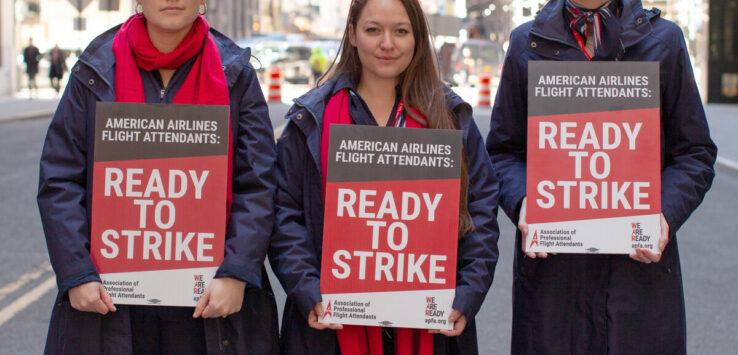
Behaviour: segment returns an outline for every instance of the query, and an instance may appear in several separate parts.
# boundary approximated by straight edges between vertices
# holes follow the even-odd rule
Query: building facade
[[[10,95],[17,90],[16,79],[17,73],[15,69],[16,65],[14,29],[15,24],[14,17],[14,13],[13,0],[0,0],[0,76],[7,80],[0,80],[0,97],[5,97]]]
[[[261,31],[261,14],[258,0],[218,0],[214,1],[208,1],[208,11],[206,17],[211,26],[234,40],[250,37]]]
[[[38,77],[42,78],[48,75],[48,63],[46,56],[56,44],[69,55],[72,61],[76,58],[76,54],[80,52],[97,36],[108,29],[121,23],[134,13],[135,0],[1,0],[5,11],[7,1],[13,7],[11,24],[2,23],[2,38],[11,37],[11,50],[13,58],[7,69],[11,72],[9,93],[15,92],[20,88],[26,86],[25,66],[21,54],[29,39],[33,38],[34,44],[42,54]],[[48,81],[36,79],[39,86],[49,86]],[[5,16],[4,10],[1,14],[4,22]],[[0,70],[6,70],[4,66]]]
[[[710,0],[710,9],[709,13],[710,23],[709,53],[708,90],[708,102],[738,104],[738,0]]]

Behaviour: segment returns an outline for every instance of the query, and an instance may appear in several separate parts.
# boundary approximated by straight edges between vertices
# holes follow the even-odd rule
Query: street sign
[[[325,312],[321,322],[360,325],[437,329],[451,329],[453,325],[447,321],[455,294],[462,137],[461,131],[376,127],[353,125],[332,125],[330,135],[325,202],[325,220],[322,250],[321,291]]]
[[[116,304],[184,306],[194,307],[223,259],[225,237],[228,157],[228,130],[229,108],[225,106],[195,105],[169,105],[97,102],[95,130],[90,252],[106,290]]]
[[[636,248],[659,252],[661,198],[660,153],[659,62],[596,62],[530,61],[529,66],[528,100],[527,185],[527,219],[529,231],[524,250],[532,252],[629,254]]]

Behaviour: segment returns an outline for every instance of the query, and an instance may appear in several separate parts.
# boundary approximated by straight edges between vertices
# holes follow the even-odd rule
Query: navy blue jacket
[[[71,288],[90,281],[101,281],[90,256],[90,214],[94,133],[95,104],[100,101],[114,101],[115,58],[111,48],[118,26],[97,37],[83,53],[74,68],[66,89],[49,127],[41,158],[38,202],[51,262],[56,273],[59,292],[52,315],[45,352],[52,354],[81,353],[91,354],[104,353],[131,354],[130,320],[126,306],[119,306],[117,312],[106,315],[77,311],[70,307],[67,291]],[[242,49],[217,31],[211,30],[219,50],[229,89],[233,142],[232,210],[226,232],[225,257],[215,277],[231,277],[247,282],[242,310],[226,319],[205,319],[205,331],[209,353],[276,353],[278,344],[276,304],[263,265],[273,225],[273,195],[275,188],[274,164],[275,149],[268,109],[253,69],[249,63],[250,51]],[[171,102],[175,89],[156,100],[152,100],[151,80],[145,80],[148,102]],[[179,70],[172,79],[172,87],[178,87],[187,75]]]
[[[711,139],[682,33],[675,24],[661,18],[659,10],[643,10],[640,0],[623,0],[621,46],[613,60],[660,62],[662,211],[670,227],[670,240],[659,263],[646,265],[632,260],[623,255],[553,255],[546,259],[525,259],[520,248],[520,232],[516,239],[516,257],[514,266],[512,352],[516,354],[546,353],[555,354],[677,354],[686,352],[686,334],[684,304],[676,232],[702,200],[713,179],[716,148]],[[587,61],[564,18],[563,0],[551,0],[537,15],[535,20],[513,30],[491,119],[487,149],[501,183],[500,204],[508,216],[517,224],[520,203],[526,194],[526,148],[528,60],[554,60]]]
[[[308,326],[307,315],[320,300],[320,276],[324,210],[320,162],[322,119],[327,102],[338,90],[348,86],[346,77],[338,77],[297,99],[287,115],[288,123],[277,144],[277,162],[276,233],[272,238],[269,256],[272,267],[282,283],[288,297],[283,314],[281,347],[284,354],[333,354],[337,352],[336,332],[329,330],[314,330]],[[439,335],[435,337],[436,354],[453,353],[473,354],[477,351],[476,332],[474,319],[491,284],[498,255],[497,241],[499,233],[496,217],[498,184],[484,148],[482,138],[473,120],[471,107],[449,89],[445,98],[464,133],[463,140],[468,164],[469,184],[469,211],[476,229],[459,240],[456,293],[453,308],[462,312],[470,321],[465,330],[456,340]]]

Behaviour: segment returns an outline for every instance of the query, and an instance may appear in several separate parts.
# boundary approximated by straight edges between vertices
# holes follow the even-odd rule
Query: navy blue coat
[[[272,238],[269,256],[272,267],[279,278],[287,294],[281,334],[281,349],[284,354],[334,354],[338,352],[335,330],[314,330],[308,326],[307,315],[320,300],[320,276],[324,210],[320,161],[322,119],[326,103],[336,91],[347,86],[345,77],[340,77],[312,90],[297,100],[286,116],[288,123],[277,144],[277,162],[276,233]],[[469,321],[465,331],[457,338],[435,337],[436,354],[454,353],[477,354],[476,329],[474,319],[491,284],[498,256],[497,241],[499,233],[496,217],[498,184],[484,148],[482,138],[473,120],[471,107],[448,89],[447,102],[464,132],[463,137],[469,173],[469,209],[476,231],[459,239],[456,296],[452,307],[462,312]]]
[[[38,201],[51,262],[56,274],[59,291],[52,313],[46,348],[48,354],[131,354],[131,332],[129,312],[127,306],[118,306],[118,311],[103,316],[96,313],[80,312],[70,306],[67,291],[71,288],[90,281],[101,281],[90,256],[90,210],[93,158],[95,104],[101,101],[114,101],[115,59],[111,49],[117,27],[96,38],[83,53],[73,69],[69,82],[48,130],[41,158]],[[215,277],[231,277],[247,282],[242,310],[226,318],[204,320],[208,353],[264,354],[277,352],[278,345],[276,304],[263,265],[273,225],[273,195],[275,188],[274,165],[275,149],[268,109],[253,69],[249,63],[250,51],[240,48],[223,35],[211,29],[219,50],[229,89],[233,142],[232,209],[226,233],[225,257]]]
[[[670,227],[670,240],[659,263],[645,265],[624,255],[552,255],[545,259],[526,259],[520,248],[520,232],[516,238],[513,293],[512,353],[517,354],[549,353],[554,354],[678,354],[686,352],[685,312],[676,232],[702,200],[713,179],[716,148],[711,139],[682,33],[675,24],[661,18],[659,10],[644,11],[639,0],[623,0],[621,47],[613,60],[632,61],[655,61],[660,62],[662,211]],[[517,224],[520,203],[526,192],[527,75],[529,60],[558,60],[587,61],[563,17],[563,0],[552,0],[540,11],[534,20],[513,30],[492,115],[487,149],[501,183],[500,204],[508,216]]]

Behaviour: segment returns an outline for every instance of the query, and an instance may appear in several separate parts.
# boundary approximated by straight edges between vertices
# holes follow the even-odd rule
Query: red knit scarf
[[[342,330],[336,330],[340,349],[342,355],[383,355],[381,327],[344,325]],[[332,124],[354,124],[350,116],[348,90],[344,89],[338,92],[329,100],[324,113],[321,143],[321,159],[323,190],[325,194],[330,128]],[[433,335],[421,329],[395,328],[395,355],[433,355]],[[406,115],[406,128],[423,128],[424,126],[419,123],[410,115]],[[422,117],[417,110],[410,108],[415,113]]]
[[[116,102],[145,103],[145,94],[139,68],[149,71],[160,69],[176,69],[195,56],[198,57],[173,100],[173,104],[220,105],[230,106],[228,87],[217,46],[209,32],[210,26],[203,16],[198,16],[194,22],[190,31],[171,53],[161,53],[152,43],[146,28],[146,19],[142,16],[132,15],[122,26],[114,38],[112,49],[115,56],[115,90]],[[232,143],[231,124],[229,119],[227,200],[227,217],[230,213],[231,197],[232,155]]]

